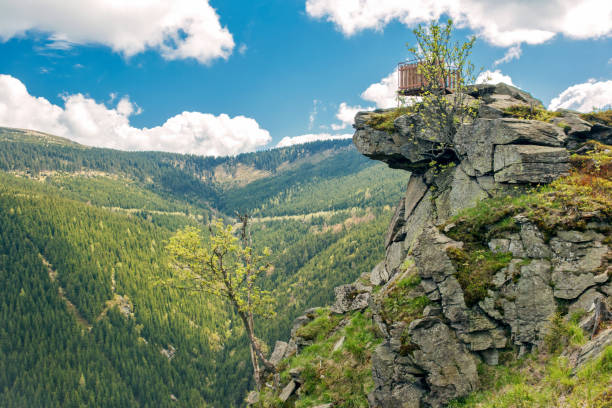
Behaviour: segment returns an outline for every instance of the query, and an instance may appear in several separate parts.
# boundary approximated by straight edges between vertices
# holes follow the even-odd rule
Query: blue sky
[[[275,146],[285,137],[283,144],[351,133],[350,123],[355,111],[361,108],[385,107],[392,103],[395,64],[409,56],[405,44],[413,42],[412,27],[433,18],[452,16],[461,28],[454,33],[459,41],[473,34],[479,36],[471,60],[490,72],[491,81],[504,80],[531,92],[548,106],[585,110],[612,104],[612,8],[608,1],[510,1],[502,3],[477,0],[394,1],[390,0],[273,0],[261,1],[199,0],[143,1],[134,6],[123,6],[127,2],[94,0],[66,0],[51,7],[42,0],[31,0],[40,7],[4,0],[0,8],[0,126],[32,128],[64,136],[85,144],[133,150],[165,150],[201,154],[230,154]]]

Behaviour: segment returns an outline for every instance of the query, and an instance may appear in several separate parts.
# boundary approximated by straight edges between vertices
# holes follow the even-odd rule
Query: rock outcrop
[[[405,195],[400,200],[383,240],[386,248],[385,258],[356,282],[335,288],[336,302],[330,309],[335,316],[369,308],[374,329],[383,339],[371,356],[374,390],[367,395],[370,406],[380,408],[438,408],[479,388],[477,364],[499,365],[501,351],[515,350],[522,355],[542,345],[556,313],[563,309],[566,321],[571,316],[583,316],[579,326],[591,333],[591,340],[568,356],[574,367],[580,367],[612,343],[612,331],[600,323],[612,316],[607,305],[612,295],[612,228],[608,218],[603,219],[595,212],[586,214],[576,223],[557,222],[552,229],[527,212],[501,208],[495,225],[466,226],[451,218],[484,199],[520,193],[570,174],[571,154],[583,148],[584,142],[592,139],[607,144],[612,140],[612,128],[584,121],[573,111],[560,111],[548,121],[526,120],[509,117],[503,109],[514,107],[542,107],[541,103],[523,91],[503,84],[478,86],[470,93],[471,103],[478,103],[478,114],[471,122],[463,125],[452,135],[437,135],[424,131],[419,115],[409,114],[395,118],[393,131],[375,129],[369,120],[385,111],[361,112],[356,115],[354,142],[360,152],[369,157],[411,172]],[[316,318],[317,309],[311,309],[295,320],[289,343],[278,342],[273,355],[274,361],[291,356],[313,343],[300,329]],[[282,388],[281,401],[300,393],[300,373],[291,373],[291,380]],[[333,347],[336,352],[348,338],[342,336]]]
[[[418,289],[426,295],[430,303],[419,318],[410,322],[383,318],[379,313],[385,298],[376,295],[370,301],[376,322],[385,339],[372,356],[375,388],[369,397],[371,407],[438,407],[475,389],[478,383],[476,363],[498,364],[499,350],[514,346],[524,353],[540,345],[553,315],[562,304],[586,314],[594,299],[609,296],[611,250],[603,231],[610,228],[594,223],[583,225],[580,231],[574,229],[543,231],[524,215],[517,215],[511,221],[514,227],[491,236],[486,249],[493,254],[507,254],[506,265],[492,276],[481,298],[469,303],[459,278],[458,264],[452,259],[449,247],[461,251],[463,244],[446,235],[455,226],[446,224],[450,218],[484,198],[547,183],[570,173],[570,153],[589,138],[606,142],[612,133],[581,119],[575,112],[562,111],[549,122],[506,117],[502,109],[514,106],[541,106],[540,102],[521,90],[502,84],[478,86],[471,96],[480,100],[479,113],[473,121],[460,127],[449,140],[420,131],[420,118],[416,115],[399,116],[394,122],[395,131],[378,130],[368,125],[369,118],[382,112],[362,112],[356,115],[354,142],[361,153],[373,159],[380,160],[392,167],[412,171],[406,194],[399,203],[385,237],[386,258],[370,274],[371,284],[383,286],[382,293],[395,284],[407,260],[411,262],[420,281]],[[587,355],[608,341],[603,340],[578,355]],[[436,164],[432,166],[433,152],[437,147]]]

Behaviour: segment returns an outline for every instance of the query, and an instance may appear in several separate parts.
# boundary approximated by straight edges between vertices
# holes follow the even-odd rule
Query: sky
[[[204,155],[229,155],[321,139],[352,137],[352,121],[357,111],[395,106],[396,63],[411,58],[406,45],[415,45],[412,30],[419,24],[452,18],[456,28],[454,40],[464,41],[473,35],[478,37],[470,59],[483,72],[478,81],[505,82],[528,91],[550,109],[566,108],[582,111],[612,107],[612,2],[608,0],[346,0],[77,0],[0,0],[0,126],[34,129],[62,136],[86,145],[127,150],[157,150]]]

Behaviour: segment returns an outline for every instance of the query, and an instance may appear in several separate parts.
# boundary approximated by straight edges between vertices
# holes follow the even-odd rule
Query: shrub
[[[447,249],[447,253],[454,265],[456,270],[456,277],[464,292],[464,298],[467,306],[472,307],[487,296],[487,290],[492,288],[492,280],[494,275],[500,270],[508,265],[512,259],[512,253],[494,253],[487,249],[483,249],[472,246],[467,246],[465,250],[453,247]]]

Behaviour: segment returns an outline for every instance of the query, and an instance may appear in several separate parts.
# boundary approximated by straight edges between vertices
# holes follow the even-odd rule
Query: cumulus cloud
[[[485,71],[479,74],[476,80],[476,83],[479,84],[485,83],[490,84],[505,83],[512,86],[515,86],[512,81],[511,77],[507,75],[502,74],[499,69],[494,71]]]
[[[30,95],[25,85],[17,79],[8,75],[0,75],[0,126],[33,129],[65,137],[85,145],[126,150],[153,150],[206,155],[231,155],[251,151],[270,142],[271,138],[268,131],[261,128],[254,119],[242,116],[230,117],[226,114],[215,115],[197,112],[184,112],[170,118],[160,126],[149,128],[137,128],[130,125],[130,117],[141,112],[140,108],[126,97],[120,98],[114,106],[110,107],[82,94],[64,95],[64,108],[53,104],[46,99]],[[117,100],[116,96],[110,100]]]
[[[168,1],[146,0],[133,1],[115,0],[64,0],[60,1],[31,0],[24,2],[0,2],[0,40],[6,41],[11,38],[25,35],[29,32],[36,31],[48,34],[50,42],[49,47],[57,49],[66,49],[76,44],[99,44],[107,46],[128,57],[150,49],[158,50],[164,58],[169,60],[191,58],[206,64],[217,58],[227,59],[234,48],[234,40],[229,30],[221,25],[219,17],[207,0],[176,0]]]
[[[349,36],[366,29],[380,30],[394,20],[409,26],[437,19],[443,14],[451,16],[459,26],[469,27],[493,45],[508,47],[522,43],[539,44],[549,40],[558,34],[577,39],[597,38],[610,36],[612,32],[612,3],[608,0],[586,0],[578,2],[563,0],[535,0],[531,1],[515,0],[504,1],[476,0],[417,0],[409,1],[387,0],[306,0],[306,12],[313,18],[325,19],[335,24],[345,35]]]
[[[512,61],[514,59],[519,59],[522,53],[521,47],[520,44],[511,47],[508,49],[503,57],[495,61],[493,65],[495,66]]]
[[[380,80],[379,82],[371,84],[361,95],[361,98],[367,101],[375,102],[377,108],[389,108],[397,106],[397,81],[398,71],[396,70]]]
[[[594,108],[601,109],[605,109],[612,108],[612,80],[602,81],[597,81],[591,78],[589,81],[571,86],[562,92],[557,97],[552,99],[548,107],[549,110],[566,109],[576,110],[582,112],[591,112]]]
[[[318,134],[308,134],[292,137],[284,137],[275,147],[285,147],[294,145],[307,143],[322,140],[335,140],[348,139],[352,138],[353,134],[343,134],[335,135],[327,133],[322,133]]]
[[[342,102],[339,107],[338,111],[336,114],[336,118],[341,121],[341,124],[332,124],[331,126],[333,130],[339,130],[344,129],[353,124],[355,116],[358,112],[363,111],[373,110],[373,107],[361,107],[360,105],[354,106],[349,106],[346,102]]]

